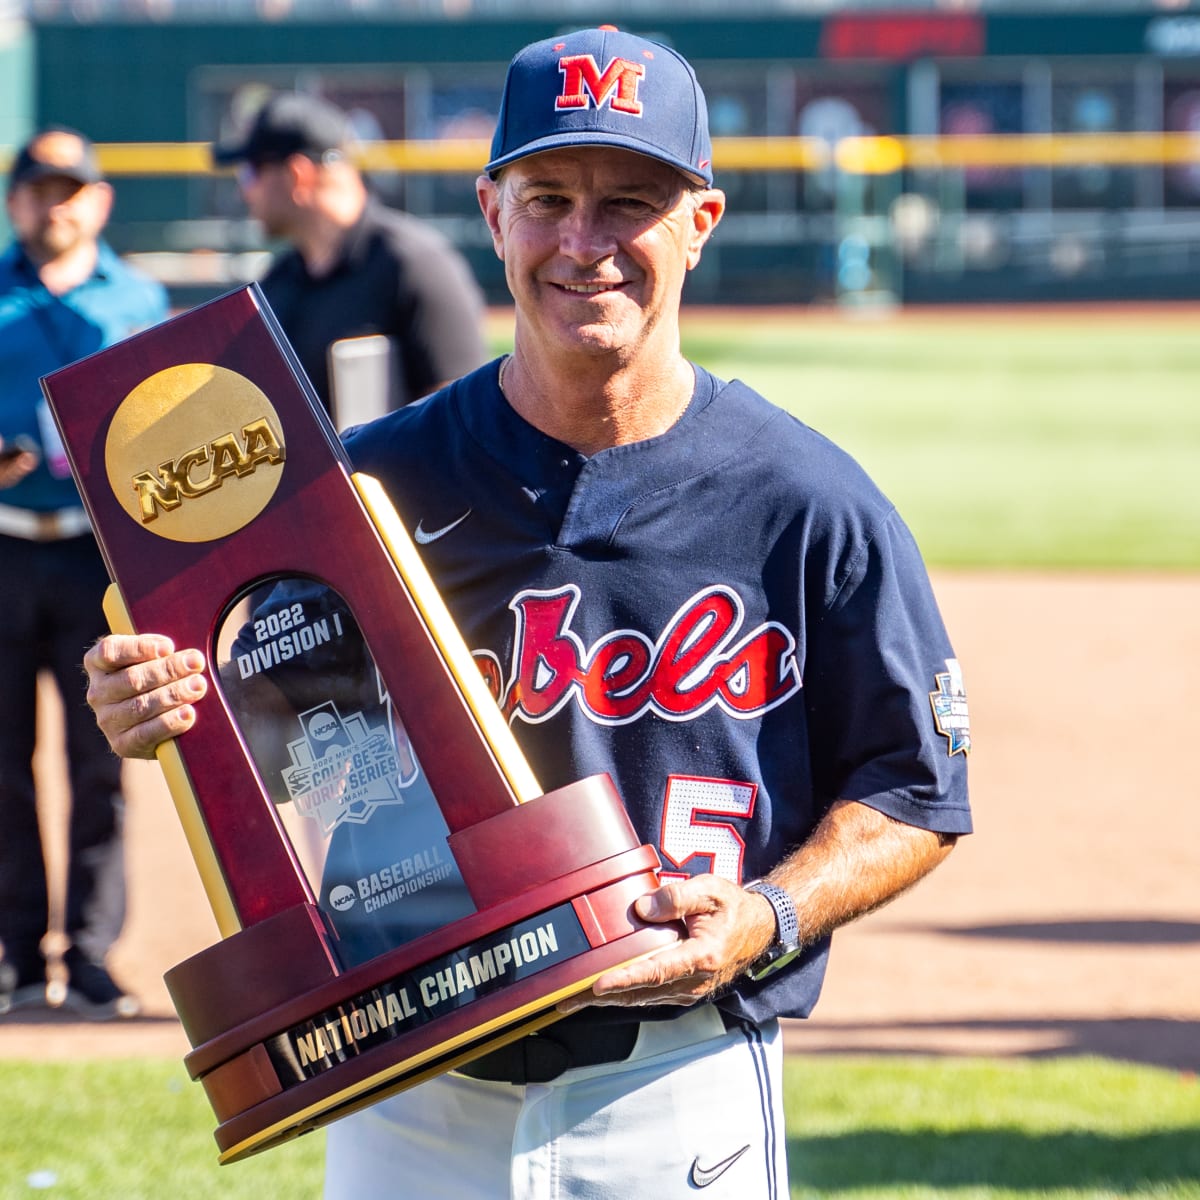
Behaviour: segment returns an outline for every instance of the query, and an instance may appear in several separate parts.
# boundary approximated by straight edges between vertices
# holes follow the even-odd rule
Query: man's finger
[[[119,730],[101,726],[114,752],[123,758],[135,758],[152,759],[159,745],[188,731],[196,722],[196,710],[191,704],[171,706],[153,717]]]
[[[120,697],[99,697],[89,689],[89,701],[95,712],[98,724],[115,752],[122,757],[152,758],[158,744],[189,730],[196,722],[194,703],[206,694],[207,684],[203,676],[190,673],[153,690],[123,689]]]
[[[664,923],[719,911],[728,905],[731,888],[736,893],[741,891],[736,886],[710,875],[692,877],[685,881],[668,883],[637,899],[633,908],[640,918],[649,922]]]
[[[693,939],[685,939],[675,945],[663,948],[644,958],[604,973],[594,982],[592,991],[598,996],[651,988],[667,988],[683,984],[685,988],[692,982],[711,976],[710,964],[703,948],[697,948]]]
[[[203,675],[204,657],[198,650],[174,651],[171,640],[157,635],[116,635],[101,639],[84,656],[89,682],[87,699],[113,751],[123,757],[151,758],[158,744],[188,730],[197,720],[193,704],[207,693],[207,682]]]
[[[147,634],[143,635],[108,635],[99,639],[85,654],[84,665],[89,674],[94,670],[104,673],[109,673],[150,660],[166,657],[174,652],[174,643],[164,635]]]
[[[660,956],[656,955],[633,964],[604,973],[594,983],[590,990],[560,1002],[559,1011],[567,1013],[589,1006],[610,1006],[635,1007],[660,1004],[691,1005],[707,998],[713,991],[713,981],[706,972],[695,972],[687,968],[686,959],[669,963],[656,960]]]
[[[97,713],[104,706],[142,697],[178,683],[191,680],[203,682],[204,656],[197,650],[172,651],[168,649],[161,657],[139,657],[132,647],[102,649],[98,642],[84,658],[89,680],[88,701]],[[204,693],[193,686],[178,692],[175,703],[183,703],[197,698]],[[160,706],[171,697],[159,696]]]

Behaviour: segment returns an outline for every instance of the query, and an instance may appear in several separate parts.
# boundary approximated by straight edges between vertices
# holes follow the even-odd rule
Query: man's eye
[[[612,201],[612,206],[626,213],[638,213],[652,211],[653,205],[647,200],[640,197],[619,197]]]

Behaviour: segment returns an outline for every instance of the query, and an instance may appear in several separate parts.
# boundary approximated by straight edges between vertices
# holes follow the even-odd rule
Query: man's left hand
[[[637,916],[653,924],[682,921],[688,937],[643,959],[601,975],[590,990],[560,1003],[560,1012],[570,1012],[591,1005],[643,1006],[663,1004],[692,1005],[707,999],[740,976],[745,969],[758,960],[776,936],[773,909],[763,897],[725,879],[704,874],[682,882],[669,883],[635,902]]]

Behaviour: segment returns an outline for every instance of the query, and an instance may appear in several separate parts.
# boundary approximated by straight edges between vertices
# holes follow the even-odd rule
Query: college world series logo
[[[947,672],[934,675],[937,689],[929,693],[935,724],[939,733],[947,738],[949,755],[962,754],[969,755],[971,747],[970,728],[966,692],[961,667],[957,659],[946,659]]]
[[[327,834],[344,821],[365,823],[380,804],[404,803],[401,790],[416,777],[415,763],[408,754],[403,762],[388,728],[371,728],[362,712],[343,717],[331,700],[298,715],[301,736],[287,744],[291,764],[281,775],[298,812],[317,821],[323,834]]]

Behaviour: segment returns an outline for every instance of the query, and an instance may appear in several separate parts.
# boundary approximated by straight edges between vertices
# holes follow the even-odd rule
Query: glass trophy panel
[[[309,577],[286,577],[260,584],[237,598],[220,618],[216,640],[216,672],[224,698],[281,818],[337,942],[344,967],[352,967],[475,911],[447,842],[448,827],[349,607],[337,591]]]

